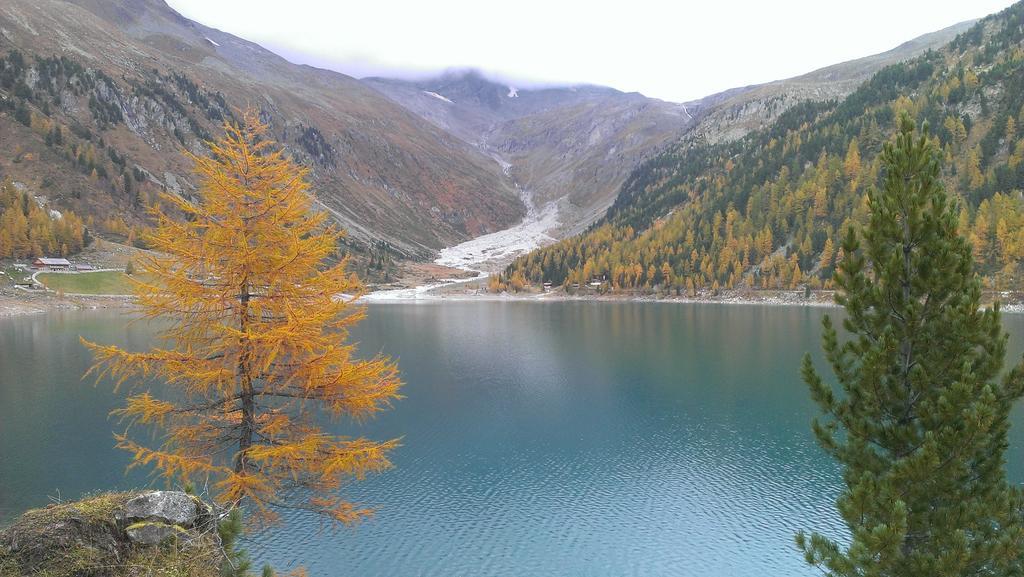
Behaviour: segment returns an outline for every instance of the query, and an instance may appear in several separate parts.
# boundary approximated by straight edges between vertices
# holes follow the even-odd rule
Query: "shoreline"
[[[479,294],[461,293],[446,294],[434,292],[454,285],[443,285],[415,293],[415,296],[393,297],[383,294],[368,293],[356,302],[361,305],[378,304],[440,304],[446,302],[524,302],[543,303],[566,302],[686,304],[807,307],[822,308],[838,308],[836,304],[830,300],[783,298],[779,295],[711,297],[660,297],[623,295],[611,296],[575,295],[544,293],[514,294],[503,293],[497,294],[484,292]],[[66,295],[63,299],[52,292],[21,298],[0,294],[0,318],[48,313],[56,311],[79,311],[109,309],[134,309],[134,297],[129,295]],[[1024,304],[1020,304],[1018,310],[1012,312],[1024,312]],[[379,293],[388,293],[394,291],[386,290]]]
[[[78,311],[108,309],[125,309],[134,308],[134,297],[117,295],[88,295],[78,296],[66,295],[63,299],[55,294],[37,294],[25,295],[29,298],[14,296],[7,294],[0,294],[0,318],[43,314],[58,311]]]
[[[416,287],[406,296],[391,297],[385,293],[393,293],[397,291],[378,291],[369,293],[363,302],[402,304],[430,304],[448,302],[576,302],[690,304],[830,308],[841,308],[834,300],[835,290],[820,290],[812,291],[809,298],[804,296],[804,290],[739,290],[725,291],[718,295],[703,294],[694,297],[626,294],[593,294],[571,295],[558,288],[547,292],[491,293],[482,287],[485,279],[474,278],[456,280],[445,284]],[[982,294],[982,308],[990,308],[1001,297],[1006,300],[999,300],[1001,313],[1024,314],[1024,300],[1008,300],[1011,293],[989,291]]]
[[[473,277],[441,285],[402,290],[387,289],[369,292],[358,300],[356,304],[439,304],[447,302],[522,302],[543,303],[566,302],[619,303],[643,303],[705,305],[772,306],[821,308],[842,308],[833,301],[834,291],[812,291],[810,298],[805,298],[803,291],[736,292],[717,295],[684,296],[632,295],[625,294],[609,295],[586,294],[582,295],[570,295],[559,290],[542,293],[489,293],[482,289],[465,286],[481,280]],[[134,297],[130,295],[59,295],[53,292],[14,294],[6,291],[0,294],[0,318],[40,314],[58,311],[79,311],[109,309],[134,309]],[[1024,314],[1024,302],[1002,301],[999,312],[1011,314]],[[995,300],[985,299],[983,307],[988,308],[994,304]]]
[[[415,297],[400,297],[390,298],[386,295],[378,295],[365,298],[365,302],[399,304],[419,304],[449,302],[583,302],[620,303],[711,304],[758,305],[777,306],[820,307],[833,308],[838,307],[832,299],[831,291],[827,296],[818,294],[806,300],[802,295],[773,292],[760,295],[753,294],[685,297],[646,295],[573,295],[560,292],[536,293],[442,292],[445,288],[451,288],[456,285],[445,285],[418,292]]]
[[[471,292],[450,290],[471,281],[464,281],[436,287],[430,287],[419,292],[412,298],[387,298],[383,294],[360,302],[395,304],[434,304],[446,302],[533,302],[537,303],[556,302],[634,303],[724,305],[806,307],[811,308],[842,308],[833,299],[834,291],[813,291],[810,298],[805,298],[802,291],[772,291],[738,292],[713,296],[709,295],[692,297],[683,296],[631,295],[624,294],[612,295],[572,295],[559,291],[543,293],[489,293],[483,290]],[[1000,313],[1024,314],[1024,301],[1000,301]],[[995,301],[990,295],[983,295],[982,308],[991,307]]]

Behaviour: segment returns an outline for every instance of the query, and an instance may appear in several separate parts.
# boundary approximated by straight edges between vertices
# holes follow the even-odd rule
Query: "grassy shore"
[[[100,271],[98,272],[68,273],[42,273],[36,276],[37,280],[51,290],[67,294],[104,295],[132,295],[131,277],[120,271]]]

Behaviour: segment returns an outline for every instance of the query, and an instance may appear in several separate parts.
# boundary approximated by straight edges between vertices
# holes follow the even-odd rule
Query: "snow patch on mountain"
[[[442,95],[435,92],[429,91],[422,91],[428,95],[441,100],[449,103],[454,104],[454,102],[448,98]]]

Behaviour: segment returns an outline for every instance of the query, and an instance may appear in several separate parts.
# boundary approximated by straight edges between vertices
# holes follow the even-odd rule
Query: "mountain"
[[[792,78],[729,90],[688,104],[698,106],[705,111],[699,121],[685,136],[688,140],[703,140],[713,143],[738,139],[755,130],[767,127],[781,114],[798,103],[808,101],[822,101],[845,98],[880,69],[912,58],[929,50],[941,47],[972,26],[976,21],[966,21],[913,39],[885,52],[829,66]]]
[[[1018,128],[1024,121],[1024,2],[973,24],[944,47],[879,70],[843,99],[801,102],[789,107],[766,126],[739,138],[684,138],[642,164],[629,177],[605,217],[584,234],[534,252],[513,262],[496,285],[551,282],[571,288],[599,278],[603,290],[676,293],[729,288],[784,288],[829,286],[842,236],[850,225],[865,222],[867,188],[879,180],[879,154],[902,113],[927,123],[944,156],[943,180],[961,205],[960,228],[975,246],[975,265],[992,289],[1016,288],[1022,280],[1018,262],[1024,257],[1024,145]]]
[[[543,214],[546,233],[558,239],[581,231],[602,217],[638,166],[681,142],[732,140],[768,123],[796,103],[845,95],[863,77],[886,63],[915,54],[952,34],[945,30],[885,54],[840,65],[787,81],[737,89],[681,105],[596,86],[515,87],[469,70],[417,81],[376,78],[359,80],[337,73],[291,63],[254,44],[186,19],[159,0],[9,0],[0,5],[0,161],[0,178],[8,178],[42,204],[84,216],[93,233],[130,236],[158,191],[165,190],[188,196],[193,189],[187,152],[203,154],[205,140],[219,134],[221,122],[234,118],[240,106],[255,105],[289,154],[308,167],[322,207],[349,231],[352,248],[377,260],[434,258],[438,250]]]
[[[193,188],[186,152],[203,153],[203,141],[220,133],[220,124],[246,105],[257,106],[270,131],[292,156],[311,169],[311,177],[322,206],[347,229],[356,248],[384,243],[406,258],[430,258],[439,248],[512,225],[526,211],[510,178],[491,157],[344,74],[293,64],[257,45],[184,18],[160,0],[4,0],[0,8],[0,173],[26,187],[42,201],[100,219],[126,221],[110,230],[138,223],[146,201],[162,188],[187,196]]]
[[[558,236],[580,230],[602,215],[629,172],[641,161],[678,136],[694,119],[684,106],[604,87],[590,85],[525,88],[495,81],[476,70],[449,72],[435,78],[414,81],[367,77],[364,82],[428,121],[509,164],[510,172],[524,189],[532,193],[532,201],[539,206],[557,202],[561,227],[552,233]]]
[[[828,100],[845,96],[877,70],[946,43],[972,24],[967,22],[916,38],[887,52],[828,67],[794,78],[760,85],[737,88],[687,103],[671,103],[604,87],[584,85],[523,88],[492,80],[478,71],[453,71],[434,78],[414,81],[370,77],[363,81],[426,120],[510,164],[510,171],[521,186],[532,192],[534,204],[558,203],[560,227],[550,233],[557,238],[578,233],[603,216],[633,169],[678,139],[717,141],[733,140],[766,125],[798,102]]]

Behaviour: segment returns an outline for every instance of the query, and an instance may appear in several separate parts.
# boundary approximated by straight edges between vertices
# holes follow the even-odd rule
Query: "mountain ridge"
[[[484,73],[472,69],[414,81],[382,78],[368,78],[363,81],[430,122],[510,164],[510,173],[523,188],[531,192],[537,206],[558,203],[562,227],[552,232],[557,237],[584,228],[606,209],[625,176],[640,159],[677,136],[691,119],[683,106],[601,86],[575,85],[519,88],[487,78]]]
[[[202,144],[239,105],[257,105],[286,151],[308,167],[322,207],[350,232],[351,247],[358,251],[383,250],[405,259],[430,260],[439,249],[512,226],[532,207],[557,206],[556,227],[544,233],[559,239],[582,231],[603,217],[636,167],[680,141],[739,138],[802,100],[830,98],[833,92],[806,93],[805,86],[834,84],[846,76],[934,44],[928,34],[885,53],[828,67],[786,81],[736,88],[686,103],[672,103],[606,87],[585,85],[515,87],[478,71],[457,71],[414,81],[379,78],[356,79],[324,68],[293,63],[257,44],[189,20],[159,0],[103,1],[13,0],[0,8],[0,53],[24,48],[29,61],[11,87],[0,86],[0,127],[17,137],[0,144],[0,174],[28,185],[43,201],[95,216],[123,215],[128,227],[141,223],[144,206],[163,189],[185,195],[192,193],[188,162],[177,150],[202,153]],[[40,58],[60,57],[83,69],[89,88],[36,86]],[[62,129],[71,144],[45,145],[45,130]],[[19,113],[30,117],[25,127],[14,120]],[[78,82],[71,75],[58,81]],[[89,137],[69,136],[75,130]]]
[[[1017,127],[1024,119],[1024,3],[1020,2],[1003,11],[978,21],[941,48],[881,69],[842,100],[804,101],[781,111],[768,126],[733,139],[684,138],[633,171],[605,218],[586,233],[524,256],[509,266],[495,288],[520,287],[526,282],[559,284],[571,290],[597,281],[605,292],[713,295],[722,289],[758,289],[829,288],[843,232],[867,218],[866,189],[880,178],[879,154],[900,115],[908,114],[918,123],[927,122],[944,157],[943,182],[960,204],[960,232],[974,244],[975,265],[991,290],[1017,288],[1022,279],[1019,263],[1024,254],[1024,142]]]
[[[511,173],[520,185],[533,192],[535,205],[558,204],[560,225],[549,233],[557,239],[579,233],[603,217],[631,173],[639,164],[680,140],[729,141],[765,125],[796,103],[809,100],[821,101],[845,96],[874,71],[948,42],[975,21],[966,21],[907,41],[888,51],[818,69],[792,78],[731,89],[683,103],[669,102],[607,87],[569,84],[517,89],[513,98],[511,86],[479,70],[449,71],[437,76],[411,80],[371,77],[362,80],[430,122],[511,164]]]

